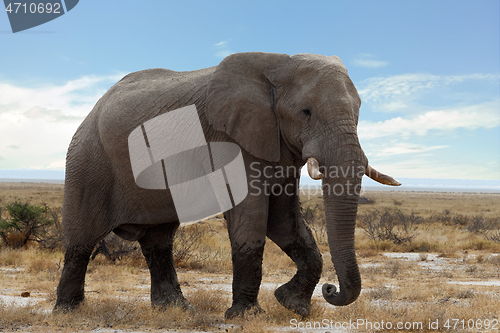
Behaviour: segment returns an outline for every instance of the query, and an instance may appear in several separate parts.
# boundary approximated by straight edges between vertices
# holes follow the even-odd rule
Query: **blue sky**
[[[372,166],[396,177],[409,178],[500,179],[500,2],[496,0],[466,1],[312,1],[189,1],[89,1],[81,1],[71,12],[40,26],[13,35],[6,13],[0,13],[0,178],[15,174],[7,170],[63,170],[66,151],[75,130],[105,91],[127,73],[148,68],[160,67],[183,71],[215,66],[227,55],[237,52],[256,51],[284,53],[314,53],[340,56],[362,98],[358,135]]]

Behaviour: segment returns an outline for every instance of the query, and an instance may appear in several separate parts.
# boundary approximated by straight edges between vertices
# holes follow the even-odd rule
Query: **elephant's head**
[[[340,284],[340,291],[330,284],[323,285],[323,295],[328,302],[335,305],[346,305],[357,299],[361,289],[361,281],[354,249],[354,233],[361,178],[365,173],[381,183],[399,185],[393,178],[378,173],[370,167],[358,140],[357,125],[361,101],[354,85],[350,79],[346,69],[339,58],[308,54],[290,56],[282,54],[243,53],[232,55],[224,59],[213,74],[207,90],[207,118],[215,128],[226,133],[254,156],[273,162],[279,162],[283,143],[298,157],[308,164],[309,175],[316,179],[322,178],[329,243],[332,258]]]

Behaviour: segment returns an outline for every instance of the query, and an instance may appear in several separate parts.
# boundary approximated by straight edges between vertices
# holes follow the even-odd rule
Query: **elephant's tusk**
[[[310,177],[313,179],[318,180],[323,178],[324,177],[323,173],[320,172],[319,168],[319,164],[317,160],[313,157],[309,157],[307,161],[308,172]]]
[[[387,175],[381,173],[376,170],[369,165],[368,164],[366,171],[365,170],[365,175],[378,182],[387,185],[395,186],[399,186],[402,184],[393,178]]]

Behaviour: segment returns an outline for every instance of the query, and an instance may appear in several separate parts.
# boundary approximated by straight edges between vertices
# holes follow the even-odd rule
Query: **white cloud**
[[[234,53],[235,52],[233,52],[229,50],[220,50],[222,51],[217,51],[216,54],[217,57],[224,58]]]
[[[421,136],[426,135],[429,131],[448,132],[460,128],[472,130],[480,128],[492,128],[500,126],[500,99],[492,102],[487,102],[480,104],[426,112],[412,118],[407,118],[397,117],[383,121],[374,122],[363,120],[359,122],[358,131],[360,138],[366,139],[370,139],[391,136],[399,136],[408,137],[412,135],[417,135]]]
[[[23,87],[8,83],[0,82],[0,156],[0,169],[16,169],[20,168],[33,169],[64,169],[65,154],[70,141],[76,129],[81,122],[92,109],[94,105],[109,87],[123,77],[122,74],[109,76],[87,76],[58,85],[43,85],[35,87]]]
[[[403,110],[408,108],[409,106],[406,101],[402,100],[395,100],[384,104],[380,107],[385,111],[389,112],[394,111],[398,111]]]
[[[65,168],[66,159],[61,159],[60,160],[56,160],[52,162],[48,165],[47,165],[46,169],[53,170],[60,170]]]
[[[500,79],[500,75],[492,74],[477,74],[449,76],[441,76],[429,74],[415,73],[413,74],[406,74],[387,77],[376,77],[364,80],[357,85],[358,91],[364,103],[372,105],[375,109],[387,112],[398,111],[402,111],[410,107],[413,101],[419,98],[422,93],[430,92],[438,88],[469,81],[488,81],[498,84]]]
[[[18,115],[25,112],[34,107],[40,107],[47,110],[46,112],[54,112],[54,110],[59,110],[61,116],[65,115],[72,116],[85,116],[89,111],[88,106],[94,104],[104,93],[109,85],[116,82],[124,76],[123,74],[108,76],[86,76],[79,79],[69,81],[62,85],[47,85],[36,87],[27,88],[5,83],[0,83],[0,113],[10,112]],[[38,111],[33,111],[34,115]],[[38,113],[41,112],[39,108]]]
[[[357,58],[352,61],[355,66],[367,68],[378,68],[387,66],[390,62],[375,59],[375,55],[374,57],[373,55],[367,53],[361,54],[357,56]]]
[[[57,56],[64,61],[70,61],[70,58],[64,55],[60,54]]]
[[[81,122],[85,116],[66,114],[59,110],[49,110],[45,108],[38,106],[34,106],[23,113],[27,118],[44,120],[48,121],[57,122]]]
[[[449,179],[500,179],[500,161],[478,164],[474,160],[448,161],[444,161],[438,157],[434,156],[430,157],[426,156],[412,155],[407,155],[405,159],[394,160],[392,161],[377,162],[376,160],[370,161],[370,165],[382,172],[390,175],[396,178],[402,177],[413,178],[426,178]]]
[[[356,59],[355,61],[354,59],[354,64],[360,67],[371,68],[377,68],[387,66],[389,63],[385,61],[370,59]]]
[[[409,143],[399,143],[391,146],[379,147],[371,150],[370,152],[372,156],[378,157],[394,155],[405,154],[420,154],[439,149],[447,148],[449,146],[422,146]]]
[[[215,55],[220,58],[224,58],[234,53],[233,51],[232,51],[227,47],[230,40],[225,40],[227,41],[221,41],[215,44],[214,45],[216,49],[216,51]]]

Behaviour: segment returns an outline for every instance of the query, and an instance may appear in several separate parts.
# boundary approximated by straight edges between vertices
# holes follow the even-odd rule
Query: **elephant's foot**
[[[244,306],[246,305],[240,304],[233,304],[225,313],[225,318],[227,319],[231,319],[244,316],[246,314],[253,315],[257,315],[265,313],[265,311],[257,304],[259,303],[255,303]]]
[[[58,299],[57,300],[55,305],[53,309],[53,312],[61,312],[66,313],[72,311],[73,311],[78,308],[80,304],[84,302],[84,295],[77,297],[69,301]]]
[[[181,294],[182,295],[175,295],[162,299],[158,299],[152,300],[152,306],[157,308],[164,309],[170,307],[175,307],[180,308],[189,312],[192,314],[195,314],[195,309],[193,305]]]
[[[290,287],[290,282],[281,286],[275,290],[275,296],[279,303],[286,308],[295,312],[300,315],[305,316],[310,315],[311,311],[311,301],[309,297],[303,295],[297,294],[297,288]]]

